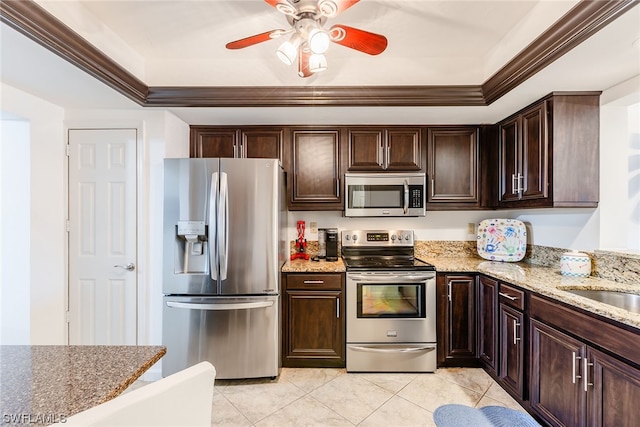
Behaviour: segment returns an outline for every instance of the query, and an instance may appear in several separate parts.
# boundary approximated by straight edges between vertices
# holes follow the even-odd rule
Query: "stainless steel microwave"
[[[377,174],[373,173],[346,173],[345,178],[345,217],[410,217],[425,216],[426,178],[424,173]]]

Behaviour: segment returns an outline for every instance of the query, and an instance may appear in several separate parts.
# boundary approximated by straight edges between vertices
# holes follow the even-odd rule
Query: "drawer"
[[[499,302],[522,311],[524,310],[524,306],[525,292],[517,288],[501,283],[500,282],[499,291]]]
[[[344,275],[340,274],[286,274],[286,289],[301,289],[342,290],[343,286],[343,279]]]

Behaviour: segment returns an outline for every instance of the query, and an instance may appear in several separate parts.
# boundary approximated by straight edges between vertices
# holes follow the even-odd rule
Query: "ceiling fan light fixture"
[[[329,17],[334,17],[338,12],[338,7],[334,0],[320,0],[318,3],[318,9],[321,13],[323,15]]]
[[[309,58],[309,70],[313,73],[324,71],[328,68],[328,65],[325,56],[321,54],[317,54],[313,53]]]
[[[314,54],[321,54],[325,53],[328,49],[330,44],[330,38],[329,34],[325,31],[320,29],[313,29],[309,34],[308,43],[309,47]]]
[[[297,35],[293,35],[291,39],[282,43],[278,49],[277,48],[276,54],[281,61],[287,65],[292,65],[295,61],[298,50],[300,43],[300,39]]]

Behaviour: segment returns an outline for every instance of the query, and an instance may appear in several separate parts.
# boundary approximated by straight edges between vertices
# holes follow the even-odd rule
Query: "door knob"
[[[130,263],[126,265],[114,265],[114,267],[122,268],[123,269],[129,271],[134,271],[135,269],[135,265],[134,263]]]

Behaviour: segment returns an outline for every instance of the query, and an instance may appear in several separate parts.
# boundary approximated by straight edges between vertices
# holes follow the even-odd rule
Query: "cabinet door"
[[[579,341],[545,324],[535,320],[531,320],[530,357],[531,363],[530,378],[531,376],[530,401],[532,409],[541,417],[552,425],[563,426],[585,426],[586,401],[581,379],[582,373],[582,359],[585,355],[585,346]]]
[[[294,130],[292,134],[292,171],[289,175],[291,182],[290,202],[289,206],[291,210],[343,210],[344,204],[341,192],[340,171],[340,151],[339,130]]]
[[[350,129],[348,139],[348,171],[380,171],[384,170],[384,158],[385,152],[384,129]]]
[[[524,389],[524,316],[522,312],[513,309],[503,304],[500,304],[500,360],[500,369],[498,375],[503,385],[509,388],[522,400]]]
[[[241,141],[242,141],[240,157],[251,158],[277,158],[282,164],[282,155],[283,133],[281,129],[246,129],[241,131]]]
[[[522,113],[521,118],[521,126],[522,130],[521,135],[521,175],[522,199],[545,199],[548,195],[548,166],[549,162],[547,125],[546,114],[546,103],[543,102]]]
[[[385,169],[391,171],[418,171],[422,170],[421,154],[422,152],[421,141],[422,141],[420,128],[400,128],[396,129],[392,128],[386,130],[386,140]]]
[[[286,290],[285,295],[286,300],[284,313],[286,320],[287,330],[285,331],[286,337],[283,341],[284,346],[283,365],[289,367],[343,367],[345,350],[344,323],[343,319],[344,305],[341,291],[320,291]]]
[[[519,194],[517,190],[518,186],[519,160],[519,143],[520,121],[520,117],[515,117],[500,124],[499,129],[500,133],[499,137],[500,145],[500,171],[499,175],[500,179],[500,201],[509,201],[518,200]]]
[[[582,379],[587,381],[587,396],[589,408],[587,425],[591,426],[604,427],[608,426],[625,427],[637,426],[640,419],[640,371],[621,361],[599,351],[589,348],[586,360],[593,364],[593,366],[587,366],[587,377]]]
[[[204,158],[213,158],[220,157],[231,158],[236,157],[236,152],[239,148],[238,139],[238,133],[236,129],[212,129],[192,127],[190,131],[190,157]]]
[[[478,317],[478,354],[481,362],[486,369],[497,375],[498,349],[498,281],[480,275],[478,283],[477,309]]]
[[[478,203],[478,128],[429,128],[427,139],[428,175],[430,179],[430,189],[428,196],[428,203],[440,203],[461,202],[474,204]]]
[[[438,315],[439,319],[438,342],[438,362],[440,366],[477,366],[475,331],[475,276],[457,275],[442,275],[437,277],[437,289],[439,305]]]

